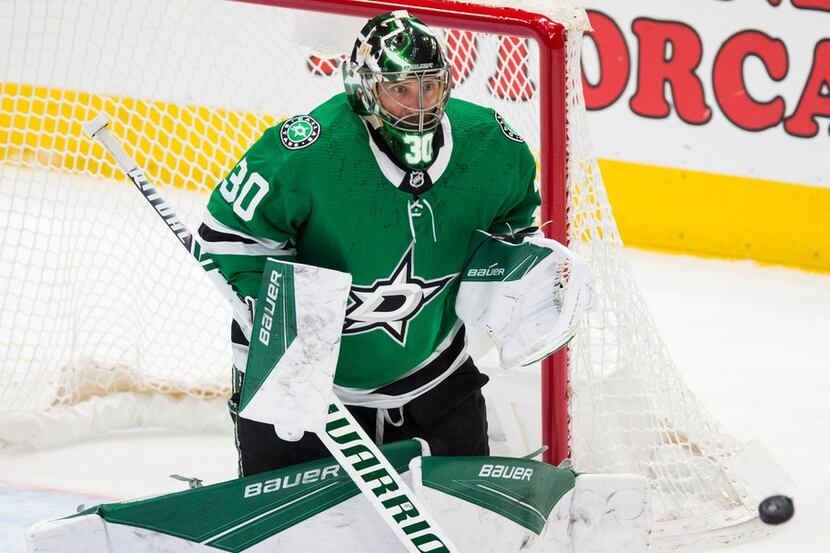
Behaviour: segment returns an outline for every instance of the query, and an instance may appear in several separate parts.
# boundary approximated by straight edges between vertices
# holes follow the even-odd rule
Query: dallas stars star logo
[[[320,125],[315,119],[307,115],[302,115],[287,119],[282,126],[280,132],[280,138],[284,146],[291,150],[295,150],[304,148],[315,142],[320,135]]]
[[[414,275],[413,247],[411,244],[389,278],[376,280],[371,286],[352,286],[349,297],[351,302],[347,309],[343,334],[357,334],[377,329],[381,330],[402,346],[406,346],[406,336],[409,323],[418,315],[425,306],[438,296],[445,287],[457,274],[453,274],[432,280],[424,280]]]

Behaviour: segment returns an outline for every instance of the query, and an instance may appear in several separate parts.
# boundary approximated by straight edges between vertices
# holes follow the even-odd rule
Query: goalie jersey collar
[[[451,126],[448,116],[445,114],[436,132],[434,146],[437,153],[435,160],[429,168],[424,171],[411,169],[397,161],[380,135],[375,131],[364,121],[364,125],[367,130],[370,148],[383,175],[388,180],[397,188],[402,191],[416,196],[429,190],[433,185],[444,173],[449,163],[453,148]]]

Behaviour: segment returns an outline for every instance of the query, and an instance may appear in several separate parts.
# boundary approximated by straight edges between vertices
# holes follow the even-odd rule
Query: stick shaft
[[[325,431],[316,434],[410,553],[423,552],[419,545],[430,547],[426,550],[437,553],[457,551],[404,481],[336,396],[333,393]],[[108,122],[103,113],[85,126],[86,132],[101,143],[113,156],[121,169],[164,221],[180,242],[199,263],[220,292],[231,304],[239,319],[248,325],[248,336],[252,324],[249,309],[219,271],[208,255],[203,255],[200,241],[189,230],[146,177],[137,163],[125,151],[117,139],[107,128]],[[362,466],[368,466],[367,470],[359,471],[350,461],[351,457]]]
[[[203,253],[203,248],[200,240],[190,232],[171,207],[146,177],[136,161],[127,154],[117,139],[107,128],[108,122],[102,113],[84,127],[86,132],[101,143],[104,148],[112,154],[119,166],[179,241],[204,269],[209,279],[230,304],[244,332],[249,336],[252,326],[251,315],[247,306],[221,274],[210,256]]]
[[[323,443],[337,461],[346,471],[364,495],[410,553],[419,553],[426,551],[437,553],[458,553],[456,549],[431,515],[375,444],[337,398],[333,396],[324,432],[316,433]]]

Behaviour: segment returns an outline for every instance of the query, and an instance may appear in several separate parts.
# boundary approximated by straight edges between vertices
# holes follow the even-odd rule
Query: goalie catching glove
[[[556,241],[540,236],[532,235],[515,244],[503,238],[478,230],[473,236],[470,247],[471,256],[463,272],[456,302],[456,313],[467,326],[483,330],[495,344],[501,364],[505,368],[526,365],[544,358],[566,345],[573,338],[579,320],[589,307],[591,294],[591,281],[588,265],[570,250]]]

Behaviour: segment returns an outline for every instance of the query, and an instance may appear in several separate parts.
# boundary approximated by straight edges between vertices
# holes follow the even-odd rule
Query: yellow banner
[[[755,259],[764,262],[789,265],[820,271],[830,271],[830,189],[615,161],[601,160],[600,165],[616,220],[623,240],[628,245],[649,249],[676,251],[706,256]]]
[[[210,190],[236,162],[265,129],[280,121],[279,117],[202,106],[184,105],[125,97],[102,95],[14,83],[0,83],[0,160],[26,166],[60,170],[77,174],[108,178],[120,175],[113,161],[103,148],[83,133],[82,126],[103,110],[111,121],[113,132],[124,140],[125,148],[158,184],[194,190]]]

